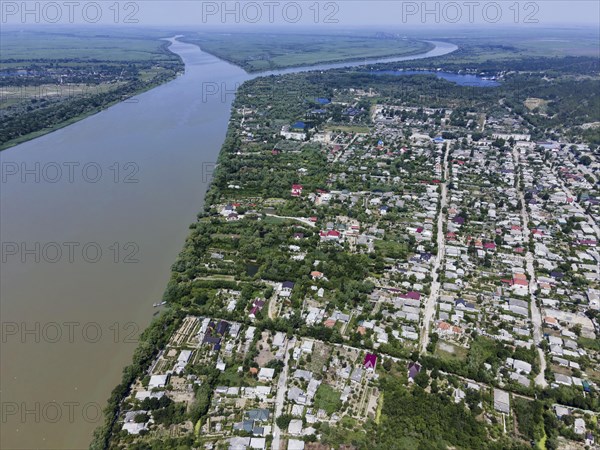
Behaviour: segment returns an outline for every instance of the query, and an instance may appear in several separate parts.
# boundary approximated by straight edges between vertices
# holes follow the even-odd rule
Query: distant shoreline
[[[168,46],[165,42],[164,48],[171,53],[178,57],[182,68],[173,75],[157,82],[151,83],[133,91],[125,96],[98,107],[93,108],[80,114],[46,128],[32,132],[6,142],[0,145],[0,152],[59,130],[99,113],[117,104],[127,101],[136,96],[172,81],[182,74],[185,69],[185,65],[180,56],[168,50]],[[105,93],[110,95],[110,91]]]
[[[362,58],[353,57],[332,59],[322,60],[311,64],[301,63],[278,66],[267,69],[254,69],[246,67],[233,59],[228,57],[206,49],[197,42],[183,38],[178,41],[198,46],[202,52],[209,54],[243,69],[248,74],[258,75],[275,71],[304,67],[308,68],[313,67],[317,67],[324,64],[335,64],[347,62],[347,63],[356,62],[365,59],[385,59],[397,57],[408,57],[416,55],[426,54],[436,48],[436,45],[429,41],[418,41],[425,44],[425,48],[393,53]]]
[[[354,57],[330,60],[324,60],[309,65],[300,63],[266,70],[248,70],[230,58],[226,58],[202,48],[199,43],[183,39],[184,35],[177,35],[170,38],[162,38],[162,40],[172,42],[176,40],[180,42],[198,46],[201,51],[241,68],[247,73],[258,76],[262,73],[267,74],[273,71],[300,68],[306,67],[308,71],[312,66],[316,69],[320,66],[326,64],[353,63],[363,60],[374,60],[407,57],[426,54],[437,47],[432,41],[419,41],[427,45],[425,49],[414,50],[405,52],[358,59]],[[0,152],[59,130],[87,118],[99,113],[115,105],[128,100],[136,96],[174,80],[178,76],[185,71],[185,67],[181,72],[158,83],[154,83],[137,90],[126,97],[111,102],[105,105],[95,108],[47,128],[42,129],[14,139],[0,145]],[[180,56],[179,58],[184,68],[185,66]],[[169,45],[165,48],[169,51]]]
[[[117,104],[127,101],[136,96],[155,88],[174,80],[177,76],[177,75],[162,82],[150,85],[138,90],[137,90],[125,98],[119,99],[97,108],[91,110],[54,125],[51,127],[36,131],[12,140],[0,145],[0,152],[59,130],[99,113]]]

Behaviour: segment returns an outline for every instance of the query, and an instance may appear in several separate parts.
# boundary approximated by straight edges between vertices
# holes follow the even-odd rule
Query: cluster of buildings
[[[396,102],[378,103],[367,113],[360,102],[374,93],[344,90],[313,111],[277,132],[260,135],[264,111],[257,107],[238,109],[234,118],[253,139],[240,145],[233,157],[242,161],[268,161],[273,183],[261,184],[251,166],[223,175],[225,186],[206,221],[218,225],[205,255],[200,255],[196,278],[185,282],[205,283],[206,298],[199,303],[208,304],[214,318],[189,316],[150,369],[147,380],[138,380],[122,428],[133,434],[161,428],[139,402],[143,396],[164,395],[192,407],[199,389],[209,381],[200,366],[219,370],[216,383],[210,386],[210,406],[203,422],[185,425],[203,435],[207,448],[254,449],[311,449],[323,422],[335,428],[346,416],[361,423],[376,416],[381,397],[377,383],[383,360],[403,365],[408,382],[418,382],[423,368],[407,356],[422,354],[466,364],[468,355],[482,338],[500,343],[506,352],[482,361],[480,373],[489,383],[462,378],[458,384],[444,381],[458,404],[476,390],[482,398],[478,406],[494,414],[512,415],[512,395],[532,396],[536,389],[571,387],[583,396],[594,395],[600,369],[597,340],[600,293],[600,254],[598,250],[598,165],[586,146],[559,142],[534,142],[523,121],[508,110],[486,115],[447,108],[420,108]],[[574,432],[583,439],[594,439],[573,407],[559,414],[575,416]],[[347,125],[337,128],[326,121],[331,106],[342,106]],[[260,328],[279,320],[294,323],[294,330],[286,332]],[[257,230],[245,236],[240,230],[244,222]],[[261,242],[267,242],[271,252],[265,261]],[[335,344],[313,337],[335,335]],[[315,114],[323,118],[318,124],[309,121]],[[490,402],[485,404],[483,392],[489,393]],[[274,257],[281,267],[272,268]]]

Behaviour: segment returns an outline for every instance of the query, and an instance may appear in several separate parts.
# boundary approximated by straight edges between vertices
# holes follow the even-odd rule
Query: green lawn
[[[330,386],[326,384],[321,384],[317,390],[315,398],[315,408],[324,410],[330,415],[338,411],[342,403],[340,399],[341,394]]]
[[[585,348],[593,350],[600,351],[600,340],[596,339],[592,339],[583,337],[579,337],[577,341],[578,341],[578,344]]]
[[[237,369],[239,365],[234,364],[221,373],[218,380],[220,384],[231,386],[256,386],[257,383],[255,378],[247,376],[247,374],[240,374]]]
[[[401,259],[405,259],[408,253],[408,248],[406,243],[401,242],[397,242],[390,240],[375,240],[375,249],[384,257],[396,258]]]
[[[334,125],[330,125],[332,126],[327,126],[326,125],[325,130],[337,131],[353,133],[369,133],[369,127],[365,126],[356,125],[356,126]]]

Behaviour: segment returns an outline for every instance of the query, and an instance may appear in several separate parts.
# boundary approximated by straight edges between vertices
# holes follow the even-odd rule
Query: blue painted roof
[[[301,121],[296,121],[292,126],[292,128],[300,129],[304,129],[305,127],[305,123]]]

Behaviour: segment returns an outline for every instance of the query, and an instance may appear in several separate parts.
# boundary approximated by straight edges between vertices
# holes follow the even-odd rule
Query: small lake
[[[441,71],[426,71],[404,70],[379,70],[370,72],[379,75],[393,75],[400,76],[423,75],[433,75],[437,77],[454,83],[461,86],[488,87],[496,87],[500,85],[498,81],[471,74],[459,74]]]

